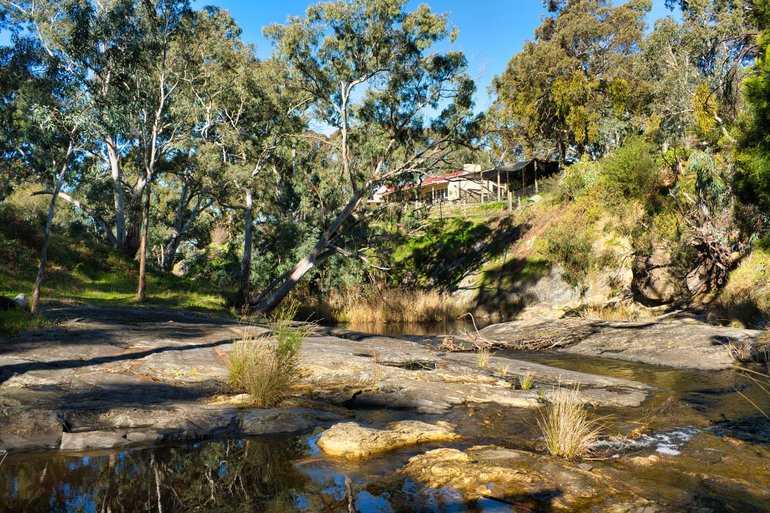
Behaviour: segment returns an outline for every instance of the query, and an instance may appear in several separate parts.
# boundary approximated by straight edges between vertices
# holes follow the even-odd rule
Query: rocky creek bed
[[[585,344],[569,344],[569,353],[499,351],[481,368],[477,354],[440,351],[441,338],[396,338],[324,328],[305,342],[302,351],[303,381],[279,408],[260,410],[244,407],[243,398],[227,393],[227,354],[233,341],[258,328],[176,313],[141,310],[62,308],[52,312],[60,321],[56,328],[0,342],[0,503],[5,511],[180,509],[303,511],[569,511],[770,511],[770,426],[736,391],[760,401],[749,381],[729,368],[728,345],[754,340],[758,333],[683,322],[637,326],[561,323],[492,326],[482,331],[484,337],[518,346],[521,340],[579,332]],[[583,399],[604,420],[606,436],[594,460],[579,464],[547,456],[536,426],[541,407],[556,385],[579,385]],[[650,363],[669,363],[664,367],[594,357],[607,352]],[[531,375],[536,385],[527,391],[515,385]],[[690,358],[665,356],[682,353],[690,344]]]

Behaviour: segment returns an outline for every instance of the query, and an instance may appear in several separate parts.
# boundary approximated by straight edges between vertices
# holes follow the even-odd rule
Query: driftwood
[[[535,351],[568,347],[581,341],[596,332],[597,328],[594,324],[588,324],[581,322],[562,319],[557,323],[545,322],[530,326],[523,326],[504,340],[494,340],[484,337],[476,327],[475,320],[473,321],[475,333],[463,332],[460,336],[449,335],[444,338],[441,349],[451,352],[471,352],[483,350],[499,350],[503,349]]]

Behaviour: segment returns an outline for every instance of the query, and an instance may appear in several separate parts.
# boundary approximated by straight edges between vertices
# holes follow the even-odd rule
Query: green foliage
[[[469,273],[480,268],[486,260],[503,254],[506,246],[519,235],[520,227],[513,226],[509,218],[484,221],[472,221],[456,218],[442,220],[432,220],[422,233],[414,237],[407,238],[393,251],[392,260],[391,284],[395,285],[442,290],[451,290]]]
[[[756,18],[762,31],[758,39],[759,47],[754,65],[749,76],[744,83],[744,90],[749,111],[744,118],[741,124],[739,147],[736,157],[738,171],[735,176],[738,191],[744,201],[756,204],[766,211],[770,208],[770,149],[770,104],[767,100],[770,96],[770,27],[770,5],[765,1],[758,1],[756,5]]]
[[[546,18],[536,32],[536,40],[526,42],[522,51],[512,58],[502,76],[496,79],[494,86],[499,99],[499,119],[504,128],[514,133],[520,144],[530,155],[536,150],[552,153],[558,148],[561,158],[566,158],[567,146],[575,145],[579,156],[588,150],[599,153],[615,146],[637,122],[635,118],[644,106],[643,81],[630,82],[623,78],[633,74],[634,55],[643,37],[644,17],[651,6],[647,0],[635,0],[616,6],[601,0],[577,0],[568,2],[552,17]]]
[[[605,200],[610,205],[621,205],[630,200],[639,200],[646,203],[651,201],[657,192],[659,183],[658,168],[654,153],[654,147],[640,138],[632,138],[601,162],[599,185]]]
[[[551,228],[545,238],[545,256],[549,262],[560,264],[564,269],[563,278],[569,285],[579,288],[583,288],[589,271],[593,267],[595,260],[592,244],[585,227],[564,223]]]
[[[599,184],[601,168],[597,162],[591,161],[581,161],[566,168],[562,174],[561,178],[558,185],[558,192],[559,198],[563,201],[574,199],[582,195],[587,191],[592,191]]]
[[[89,304],[135,305],[136,262],[99,240],[83,239],[80,233],[72,234],[63,229],[53,235],[49,251],[49,268],[45,289],[46,298],[53,301],[71,301]],[[13,198],[0,204],[0,256],[6,264],[0,267],[0,294],[13,296],[22,292],[29,295],[36,270],[41,233],[39,215],[31,208],[19,209]],[[148,304],[176,308],[187,308],[203,312],[223,313],[227,296],[222,290],[201,279],[186,279],[152,269],[149,275],[150,285],[154,287],[148,297]]]
[[[270,339],[263,339],[247,333],[242,340],[234,344],[229,357],[230,385],[234,390],[249,394],[252,405],[259,408],[270,408],[276,406],[287,394],[299,376],[299,352],[304,341],[312,332],[314,328],[312,324],[296,324],[293,319],[297,311],[297,304],[284,309],[275,317],[269,321]]]
[[[34,331],[51,325],[50,321],[39,315],[34,315],[25,309],[14,309],[12,310],[0,311],[0,338],[10,338],[15,336],[22,332]]]

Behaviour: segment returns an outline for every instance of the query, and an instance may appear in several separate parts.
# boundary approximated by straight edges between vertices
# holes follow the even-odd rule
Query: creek
[[[429,489],[395,473],[411,457],[437,447],[464,448],[487,444],[544,454],[537,425],[538,411],[479,404],[453,408],[449,413],[437,415],[419,414],[411,410],[357,409],[356,419],[377,425],[401,419],[446,420],[457,426],[462,440],[403,448],[360,463],[325,458],[316,445],[320,430],[295,436],[209,440],[179,445],[70,454],[53,451],[10,453],[0,465],[0,512],[75,511],[79,512],[128,511],[403,512],[491,512],[554,511],[554,490],[520,499],[504,501],[485,497],[469,500],[450,488]],[[648,399],[638,408],[603,407],[592,412],[601,418],[606,437],[590,467],[623,483],[622,492],[607,488],[605,497],[576,502],[573,511],[694,512],[737,512],[770,511],[770,424],[749,401],[767,408],[768,396],[738,371],[690,371],[552,352],[531,353],[499,352],[495,354],[571,370],[638,381],[656,387]],[[377,331],[390,336],[422,336],[447,332],[447,327],[390,326]],[[620,505],[629,493],[645,501],[635,509],[612,509],[615,493]]]

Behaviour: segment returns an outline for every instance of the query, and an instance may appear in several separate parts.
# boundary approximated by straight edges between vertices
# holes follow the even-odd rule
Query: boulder
[[[365,458],[401,447],[429,442],[453,440],[460,437],[448,423],[440,421],[434,425],[418,421],[401,421],[390,424],[383,430],[365,427],[352,422],[342,423],[337,424],[323,433],[317,443],[323,452],[328,456],[341,457],[352,459]]]
[[[24,308],[28,308],[29,306],[29,302],[27,296],[23,293],[19,293],[13,300],[19,307]]]
[[[671,255],[663,248],[655,247],[649,256],[639,255],[634,259],[633,269],[632,292],[636,301],[646,306],[657,306],[671,303],[675,300],[677,293],[677,282],[672,270],[672,264]]]
[[[124,434],[108,431],[85,431],[87,432],[67,433],[62,433],[62,437],[60,447],[61,451],[83,451],[97,449],[108,449],[127,446],[132,443],[122,435]]]

